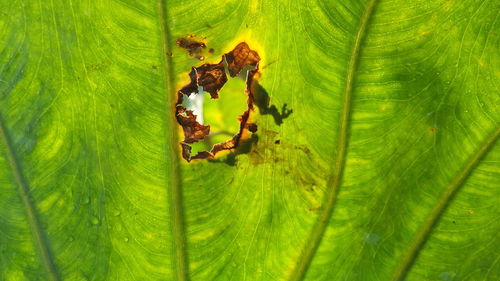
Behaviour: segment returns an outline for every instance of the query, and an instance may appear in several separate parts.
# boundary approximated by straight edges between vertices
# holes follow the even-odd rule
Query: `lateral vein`
[[[307,241],[300,257],[291,275],[290,280],[295,281],[303,280],[315,254],[323,238],[334,208],[342,179],[348,142],[349,119],[350,117],[352,94],[361,46],[365,36],[368,24],[378,0],[371,0],[368,4],[362,16],[354,41],[351,52],[346,79],[346,84],[343,95],[342,111],[341,109],[339,132],[336,150],[334,157],[335,160],[333,172],[328,181],[328,191],[323,209]]]
[[[9,137],[5,123],[0,115],[0,138],[6,150],[7,157],[18,189],[18,192],[21,198],[27,217],[34,242],[40,257],[40,261],[47,274],[47,278],[52,281],[56,281],[60,280],[51,252],[49,244],[47,240],[46,235],[39,220],[37,211],[30,194],[30,188],[24,176],[18,161],[15,155],[12,143]]]
[[[394,272],[391,280],[397,281],[404,280],[409,270],[414,263],[420,251],[423,247],[434,226],[435,226],[446,209],[448,204],[459,189],[465,182],[474,169],[479,163],[480,161],[494,145],[500,134],[500,128],[497,128],[496,130],[467,162],[462,170],[452,181],[441,195],[419,230],[406,250]]]

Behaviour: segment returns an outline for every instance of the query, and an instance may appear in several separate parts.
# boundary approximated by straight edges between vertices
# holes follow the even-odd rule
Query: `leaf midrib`
[[[158,0],[159,17],[163,49],[164,72],[167,76],[165,80],[165,94],[166,110],[167,116],[165,121],[170,123],[165,125],[165,130],[167,159],[170,160],[170,164],[167,168],[167,178],[170,179],[170,186],[166,186],[169,197],[168,197],[172,221],[171,220],[173,242],[172,249],[175,259],[173,264],[174,280],[183,281],[189,280],[188,270],[189,270],[186,246],[186,241],[182,197],[182,189],[180,179],[181,178],[179,164],[178,138],[176,131],[169,131],[168,128],[175,128],[175,118],[173,115],[175,103],[174,99],[175,95],[175,85],[172,59],[167,54],[171,52],[171,39],[169,27],[168,28],[167,0]]]
[[[39,220],[37,211],[30,194],[30,189],[28,183],[25,178],[16,156],[3,118],[0,115],[0,140],[5,148],[9,164],[11,168],[15,183],[18,188],[18,192],[24,207],[32,236],[36,249],[40,256],[40,260],[44,269],[46,272],[48,280],[55,281],[60,280],[53,257],[51,253],[50,246],[46,238],[46,235]]]
[[[334,167],[333,172],[327,184],[328,191],[323,209],[318,218],[303,249],[298,261],[289,279],[291,281],[296,281],[303,280],[323,238],[329,221],[333,212],[341,182],[345,164],[345,160],[348,142],[348,135],[353,88],[359,57],[361,46],[364,39],[369,21],[377,4],[377,0],[371,0],[367,5],[361,19],[354,41],[351,52],[346,79],[346,84],[343,95],[342,110],[341,109],[339,132],[336,149],[334,157]]]

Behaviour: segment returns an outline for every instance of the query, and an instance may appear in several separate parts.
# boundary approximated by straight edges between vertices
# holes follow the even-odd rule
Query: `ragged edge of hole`
[[[177,91],[178,99],[176,105],[176,119],[181,126],[184,134],[184,141],[180,142],[182,156],[187,162],[198,159],[209,159],[214,158],[217,153],[226,150],[236,149],[246,130],[253,133],[257,131],[257,125],[249,122],[251,113],[254,111],[254,96],[252,90],[252,84],[259,70],[260,56],[256,51],[251,49],[246,42],[240,42],[232,51],[224,54],[221,61],[217,64],[204,64],[198,67],[193,67],[189,74],[190,82]],[[218,93],[227,81],[226,68],[231,77],[235,77],[243,70],[250,66],[254,67],[246,71],[245,91],[247,98],[247,108],[239,118],[240,122],[240,127],[238,133],[228,140],[213,145],[210,151],[201,151],[192,157],[190,144],[204,139],[210,132],[210,126],[201,124],[196,121],[196,117],[191,110],[187,110],[183,105],[183,98],[192,94],[198,94],[198,88],[202,87],[204,91],[208,91],[213,99],[218,99]],[[221,72],[221,66],[225,67]]]

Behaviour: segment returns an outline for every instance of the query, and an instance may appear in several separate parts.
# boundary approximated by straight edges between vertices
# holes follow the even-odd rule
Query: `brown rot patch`
[[[254,66],[256,71],[256,67],[260,60],[260,58],[256,51],[250,50],[248,46],[245,42],[241,42],[231,52],[224,55],[223,57],[227,64],[230,76],[234,77],[240,73],[245,67],[250,66]],[[253,75],[250,77],[253,78]]]
[[[178,122],[182,127],[184,132],[185,138],[183,142],[189,144],[204,139],[205,136],[209,134],[210,126],[205,126],[201,124],[196,121],[196,117],[191,110],[186,110],[183,106],[178,106],[177,108],[176,117]]]
[[[182,156],[188,162],[194,159],[203,159],[212,158],[219,152],[225,150],[230,150],[238,147],[245,129],[253,133],[257,131],[257,125],[253,123],[249,123],[250,114],[253,110],[254,96],[252,90],[252,84],[254,76],[258,73],[260,58],[256,51],[251,50],[246,42],[241,42],[232,51],[223,55],[221,61],[217,64],[204,64],[199,67],[192,67],[191,72],[189,74],[190,82],[179,90],[177,94],[176,113],[176,118],[178,122],[182,127],[184,135],[184,140],[180,143],[182,150]],[[247,96],[247,108],[238,119],[240,123],[239,129],[237,133],[227,140],[213,145],[210,151],[199,151],[196,155],[191,155],[192,148],[191,144],[202,140],[210,134],[210,126],[201,124],[197,120],[196,116],[191,110],[187,110],[184,106],[184,96],[188,97],[192,94],[199,95],[199,87],[210,94],[212,99],[220,98],[218,93],[227,81],[226,68],[230,76],[234,77],[239,74],[244,70],[246,74],[246,85],[245,92]]]
[[[200,60],[204,60],[205,56],[202,55],[203,51],[206,47],[206,44],[203,42],[195,39],[196,35],[192,34],[176,40],[176,45],[188,51],[189,56],[194,57]]]
[[[199,67],[193,67],[189,75],[191,80],[190,83],[183,87],[179,92],[189,97],[193,93],[198,94],[198,87],[202,87],[203,90],[210,93],[211,97],[215,99],[218,98],[218,92],[227,81],[227,77],[225,73],[224,64],[222,60],[217,64],[205,64]]]
[[[254,133],[257,131],[257,125],[253,123],[247,123],[245,128],[251,132]]]

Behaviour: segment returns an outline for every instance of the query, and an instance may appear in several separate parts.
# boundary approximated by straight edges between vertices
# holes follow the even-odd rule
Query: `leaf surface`
[[[308,1],[304,0],[264,1],[2,1],[0,10],[0,280],[496,280],[500,279],[500,223],[499,122],[499,7],[495,1],[399,0]],[[173,115],[177,90],[188,83],[190,67],[219,62],[222,56],[244,40],[262,59],[256,89],[262,97],[269,97],[270,105],[257,108],[252,116],[259,130],[244,141],[239,149],[212,160],[187,163],[180,157],[178,143],[182,135]],[[235,130],[245,97],[243,80],[236,78],[222,89],[216,102],[207,98],[204,116],[215,130]],[[176,40],[193,33],[212,49],[201,62],[176,45]]]

